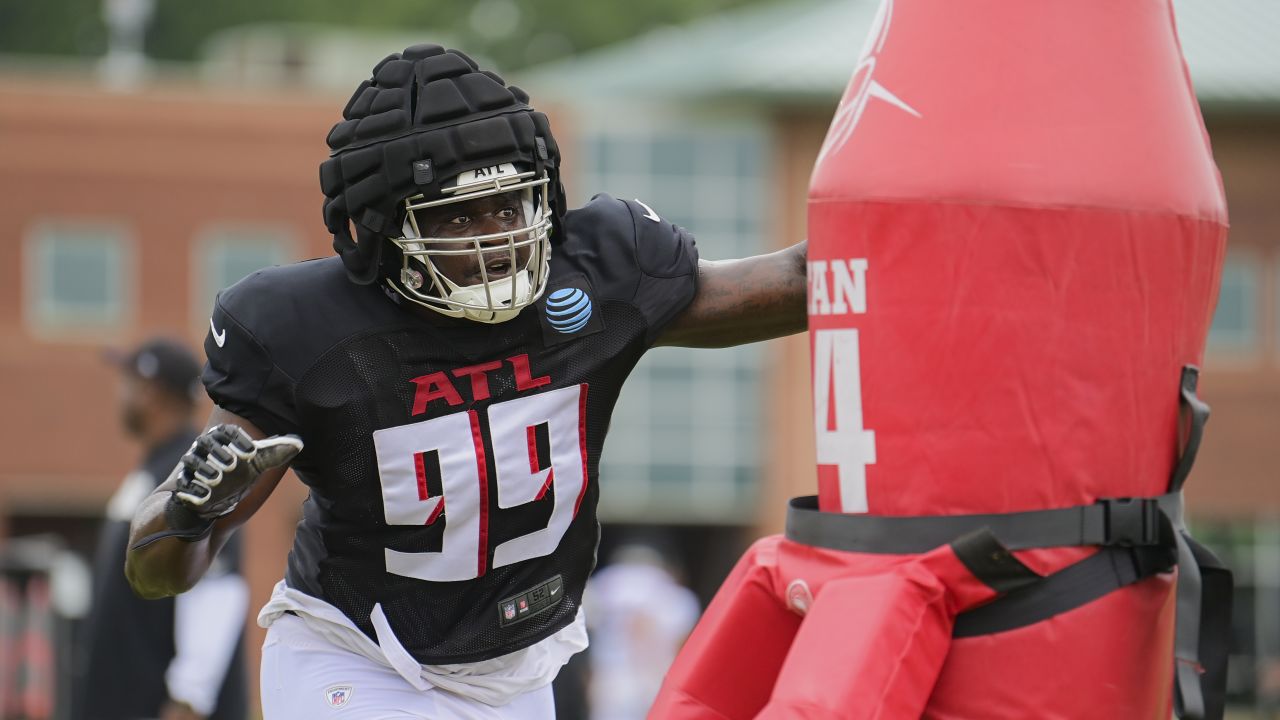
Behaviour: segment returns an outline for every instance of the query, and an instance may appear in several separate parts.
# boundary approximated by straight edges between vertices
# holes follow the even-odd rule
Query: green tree
[[[300,22],[326,24],[347,28],[386,29],[421,32],[424,42],[442,37],[455,38],[461,50],[495,59],[503,69],[512,69],[621,41],[661,26],[684,23],[709,13],[765,0],[489,0],[284,0],[221,0],[201,4],[188,0],[157,0],[146,38],[146,52],[155,59],[181,61],[199,59],[204,43],[217,32],[241,25],[269,22]],[[102,54],[107,46],[107,31],[101,11],[103,0],[0,0],[0,53],[94,56]]]
[[[0,54],[44,54],[90,56],[102,54],[106,48],[106,31],[101,12],[101,0],[0,0]]]

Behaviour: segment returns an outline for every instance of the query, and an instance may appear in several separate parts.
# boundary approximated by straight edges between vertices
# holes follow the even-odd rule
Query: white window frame
[[[211,275],[211,267],[215,254],[231,246],[243,244],[239,239],[251,236],[265,236],[277,253],[279,265],[296,261],[297,238],[292,227],[284,223],[260,222],[221,222],[206,226],[199,231],[191,249],[191,312],[193,324],[198,327],[207,325],[216,294],[228,286],[219,279],[215,280]]]
[[[135,282],[136,242],[127,222],[118,219],[74,217],[43,218],[32,223],[24,234],[23,251],[23,294],[24,318],[29,331],[37,337],[51,339],[78,338],[106,338],[114,335],[131,325],[136,305],[137,293]],[[79,233],[101,239],[110,250],[112,261],[107,269],[108,303],[97,313],[86,313],[79,309],[61,307],[57,299],[52,297],[54,274],[54,244],[60,241],[77,241]]]
[[[1247,270],[1251,302],[1244,307],[1246,326],[1252,325],[1252,331],[1246,337],[1213,340],[1212,330],[1214,318],[1211,317],[1205,347],[1206,364],[1233,369],[1246,369],[1257,365],[1261,360],[1266,340],[1263,324],[1263,294],[1267,281],[1266,275],[1267,267],[1260,263],[1260,254],[1257,249],[1248,247],[1230,247],[1224,260],[1223,270],[1224,276],[1228,265]],[[1214,317],[1218,310],[1215,297]]]
[[[1272,250],[1275,254],[1270,265],[1270,276],[1264,284],[1264,289],[1270,293],[1270,317],[1263,317],[1270,334],[1271,362],[1272,367],[1280,367],[1280,252]],[[1264,343],[1266,334],[1264,333]]]
[[[600,516],[603,521],[688,522],[714,524],[737,524],[751,521],[756,510],[758,487],[745,487],[736,480],[743,469],[758,472],[764,460],[759,437],[762,427],[736,429],[733,419],[741,414],[754,415],[757,426],[765,422],[762,397],[737,386],[739,369],[753,369],[759,381],[764,375],[763,349],[749,345],[710,352],[667,347],[647,354],[625,385],[602,458]],[[695,142],[692,173],[686,176],[695,201],[693,213],[710,221],[712,230],[698,228],[698,219],[668,218],[690,223],[701,250],[709,257],[735,257],[765,251],[768,216],[754,197],[767,191],[769,158],[760,159],[760,171],[747,180],[731,173],[736,158],[723,154],[722,148],[697,145],[699,137],[724,138],[726,134],[760,138],[760,152],[767,150],[767,127],[739,120],[725,125],[684,118],[677,122],[637,114],[620,123],[615,112],[607,124],[593,124],[583,136],[583,146],[601,153],[611,140],[625,143],[616,165],[607,167],[588,157],[578,169],[574,185],[587,193],[605,192],[624,200],[636,197],[651,204],[657,213],[671,212],[658,197],[657,188],[675,176],[656,174],[644,149],[667,133],[692,136]],[[661,414],[655,406],[669,391],[694,392],[698,399],[689,405],[689,429],[697,435],[691,450],[672,452],[662,446]],[[664,493],[657,468],[664,465],[688,466],[693,481],[671,493]],[[757,211],[756,231],[744,237],[723,226],[740,209]],[[689,369],[692,387],[671,387],[655,377],[662,367]]]

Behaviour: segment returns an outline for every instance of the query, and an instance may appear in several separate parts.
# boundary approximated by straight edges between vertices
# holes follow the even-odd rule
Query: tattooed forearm
[[[800,332],[806,328],[806,243],[802,242],[782,251],[738,260],[702,261],[699,266],[699,284],[697,294],[688,308],[667,328],[656,344],[692,347],[723,347],[748,343]]]

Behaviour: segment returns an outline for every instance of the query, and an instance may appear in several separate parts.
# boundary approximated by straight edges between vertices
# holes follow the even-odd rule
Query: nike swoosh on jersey
[[[224,328],[220,333],[214,324],[212,317],[208,323],[210,323],[211,333],[216,344],[220,348],[224,346],[226,337],[226,332]]]
[[[655,222],[660,222],[661,219],[652,208],[642,201],[637,198],[635,202],[642,206],[647,212],[643,217],[647,218]]]

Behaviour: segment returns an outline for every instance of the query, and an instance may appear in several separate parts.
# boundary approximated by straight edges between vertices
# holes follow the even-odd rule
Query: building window
[[[1260,267],[1249,252],[1229,252],[1224,262],[1217,305],[1208,338],[1208,351],[1230,354],[1248,354],[1257,350],[1259,333],[1257,312],[1260,283]]]
[[[1276,260],[1273,264],[1270,285],[1271,296],[1273,300],[1271,322],[1273,342],[1276,362],[1280,363],[1280,253],[1276,254]]]
[[[124,324],[130,310],[129,279],[131,244],[128,234],[121,226],[110,223],[53,221],[37,224],[28,236],[26,254],[27,319],[37,333],[67,331],[97,331],[117,329]]]
[[[211,312],[217,293],[262,268],[285,263],[292,259],[292,235],[284,228],[272,226],[220,226],[203,232],[194,249],[193,287],[196,295],[193,299],[193,309],[202,324]]]
[[[632,374],[620,396],[602,461],[601,482],[609,488],[601,493],[600,515],[609,522],[683,522],[736,524],[754,516],[760,462],[761,354],[759,345],[713,350],[662,348],[648,353]],[[701,255],[708,258],[742,257],[763,252],[765,167],[762,158],[765,134],[759,127],[699,127],[695,125],[640,130],[612,129],[588,133],[583,148],[588,160],[575,184],[582,193],[574,201],[579,206],[597,192],[643,201],[664,219],[685,227],[695,235]]]

